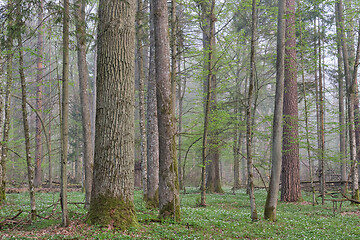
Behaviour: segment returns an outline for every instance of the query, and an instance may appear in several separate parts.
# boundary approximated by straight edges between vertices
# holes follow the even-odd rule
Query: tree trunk
[[[345,74],[348,101],[349,129],[350,151],[350,156],[352,164],[352,184],[353,198],[359,200],[358,174],[357,168],[356,147],[355,131],[354,120],[354,110],[355,86],[353,81],[352,83],[349,62],[348,51],[344,29],[345,24],[344,23],[343,7],[342,0],[338,1],[337,6],[340,29],[340,36],[342,48],[343,59]]]
[[[67,204],[67,178],[68,144],[68,136],[69,124],[68,120],[69,116],[69,24],[70,20],[69,11],[69,0],[64,0],[63,25],[63,70],[62,81],[63,79],[62,88],[62,105],[61,138],[62,142],[61,153],[61,190],[60,195],[62,214],[62,224],[65,228],[69,223],[68,209]]]
[[[176,154],[175,131],[175,118],[173,113],[173,109],[170,73],[170,66],[168,26],[168,17],[167,0],[154,0],[154,10],[153,14],[154,22],[155,50],[155,64],[157,84],[157,98],[159,141],[159,216],[161,219],[170,218],[180,222],[179,188],[178,179],[178,171]]]
[[[80,97],[82,120],[82,125],[83,133],[82,131],[83,141],[83,162],[85,177],[84,185],[85,189],[85,209],[90,207],[91,192],[91,188],[93,171],[92,167],[93,165],[93,151],[92,136],[91,127],[90,104],[89,95],[88,91],[89,85],[89,79],[88,68],[86,58],[86,29],[85,16],[86,0],[77,0],[76,13],[76,33],[77,43],[78,63],[79,79]]]
[[[177,43],[176,34],[177,30],[176,9],[176,0],[171,0],[171,36],[170,40],[171,58],[171,83],[172,103],[173,104],[172,108],[174,116],[176,115],[176,110],[175,112],[176,106],[176,91],[177,63]]]
[[[49,101],[48,106],[48,118],[49,120],[48,127],[48,171],[49,176],[48,177],[49,183],[48,187],[51,188],[52,188],[53,171],[52,170],[51,151],[51,135],[52,117],[53,105],[53,101]],[[50,73],[49,76],[49,99],[52,99],[52,77]],[[51,61],[51,47],[49,47],[48,58],[49,56],[49,61]],[[49,46],[51,46],[51,38],[49,38]],[[49,72],[51,72],[51,66],[49,63]],[[51,32],[51,27],[49,27],[49,32]]]
[[[280,180],[281,167],[282,151],[282,129],[283,107],[284,81],[284,67],[285,45],[285,20],[284,16],[285,4],[285,0],[278,0],[278,15],[277,38],[277,50],[276,73],[276,88],[275,99],[274,116],[273,123],[272,142],[271,173],[269,187],[264,212],[264,218],[272,221],[276,221],[276,212]]]
[[[41,186],[42,180],[42,170],[41,166],[42,160],[42,128],[41,123],[39,117],[43,116],[42,115],[42,87],[43,69],[43,65],[42,61],[43,57],[43,22],[43,10],[44,4],[43,0],[41,0],[37,3],[39,4],[38,9],[38,28],[37,51],[37,58],[36,62],[37,62],[36,91],[36,107],[37,111],[40,116],[36,116],[36,129],[35,140],[36,144],[35,151],[35,176],[34,183],[35,187]]]
[[[150,1],[150,48],[149,71],[149,75],[147,89],[147,156],[147,196],[146,201],[147,207],[153,208],[157,208],[159,205],[159,196],[158,192],[159,184],[159,137],[158,126],[157,111],[156,88],[155,56],[154,24],[153,13],[154,8],[152,0]]]
[[[337,70],[338,78],[339,103],[339,126],[340,130],[339,135],[340,148],[341,168],[341,180],[344,184],[347,179],[346,174],[346,135],[345,116],[344,97],[344,93],[343,66],[342,68],[343,63],[343,59],[341,51],[341,47],[340,28],[338,12],[338,6],[336,3],[336,24],[337,48],[338,68],[338,72]]]
[[[25,142],[26,158],[28,178],[29,192],[30,196],[31,220],[32,221],[36,219],[36,209],[35,194],[35,190],[33,178],[34,176],[34,171],[33,166],[31,161],[30,142],[29,124],[28,122],[26,105],[27,101],[26,87],[24,70],[23,55],[23,48],[21,34],[19,34],[18,37],[19,59],[19,73],[21,82],[22,98],[22,108],[23,122]],[[17,24],[22,25],[21,20],[20,14],[19,13]],[[20,8],[20,1],[17,7]],[[16,11],[20,12],[20,9]]]
[[[218,131],[214,125],[215,121],[214,115],[216,115],[217,103],[216,85],[215,64],[214,52],[215,50],[215,21],[217,20],[215,16],[215,1],[200,1],[201,11],[201,26],[203,34],[204,63],[204,72],[207,80],[211,70],[211,92],[209,116],[209,121],[208,131],[209,137],[206,155],[206,166],[207,172],[206,191],[210,193],[214,192],[219,193],[223,193],[220,176],[220,155],[219,146]],[[206,111],[207,93],[208,88],[207,81],[204,81],[204,91],[205,95],[204,102],[204,112]],[[211,60],[209,57],[211,52]]]
[[[139,96],[139,109],[140,145],[141,167],[143,194],[144,198],[148,197],[147,196],[147,153],[146,130],[145,121],[146,123],[145,114],[145,99],[144,95],[145,95],[144,85],[145,77],[144,72],[143,49],[143,41],[144,37],[143,24],[144,13],[143,12],[143,4],[142,0],[137,0],[137,5],[138,5],[136,22],[137,28],[137,52],[139,57],[137,62],[138,66]]]
[[[100,0],[99,5],[97,76],[96,129],[94,168],[93,181],[89,217],[90,222],[97,225],[115,227],[123,230],[136,224],[136,219],[133,201],[134,181],[134,61],[136,0],[125,1]]]
[[[12,50],[13,46],[13,41],[12,32],[9,32],[8,38],[6,42],[6,48],[8,52],[6,56],[6,78],[5,101],[5,105],[4,109],[5,113],[4,126],[2,139],[3,141],[1,147],[1,153],[0,176],[0,206],[6,198],[6,164],[8,156],[9,128],[10,130],[10,112],[11,108],[10,106],[11,100],[10,96],[13,79],[12,74],[13,76],[13,54]],[[9,19],[9,26],[11,23],[11,19]]]
[[[321,149],[320,147],[319,169],[320,191],[321,192],[322,200],[322,205],[326,204],[325,203],[325,189],[326,185],[325,180],[325,161],[324,157],[325,153],[325,137],[324,106],[323,85],[322,61],[321,48],[320,29],[320,27],[318,24],[318,68],[319,72],[318,85],[317,83],[318,88],[317,91],[319,96],[318,101],[319,99],[319,108],[320,128],[319,137]]]
[[[256,0],[252,0],[252,17],[251,38],[251,42],[250,65],[250,77],[248,95],[248,99],[246,123],[247,125],[246,131],[246,135],[247,155],[248,182],[248,188],[250,200],[251,212],[251,217],[252,221],[256,221],[258,219],[255,200],[254,191],[253,163],[252,152],[252,137],[253,133],[252,126],[252,111],[254,108],[254,100],[253,91],[255,86],[256,70],[255,60],[256,48],[257,11]]]
[[[305,126],[306,144],[307,155],[308,159],[309,169],[309,177],[311,185],[312,199],[312,204],[315,205],[316,201],[316,195],[314,182],[313,177],[313,162],[311,154],[311,149],[309,127],[309,111],[307,93],[305,84],[305,77],[304,56],[304,44],[302,32],[303,31],[302,24],[302,16],[300,13],[299,17],[300,33],[300,42],[301,46],[300,47],[301,51],[300,52],[301,70],[301,74],[303,87],[304,109]]]
[[[286,39],[285,46],[284,92],[284,99],[283,112],[284,116],[283,135],[283,151],[282,162],[281,185],[281,201],[291,202],[295,202],[301,199],[300,175],[299,166],[299,154],[298,131],[298,108],[297,79],[296,52],[295,19],[295,0],[286,0],[286,16],[287,16],[285,25],[286,29],[285,38]]]

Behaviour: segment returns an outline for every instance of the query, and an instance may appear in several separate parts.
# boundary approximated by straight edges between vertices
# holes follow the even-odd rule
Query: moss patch
[[[157,189],[153,197],[152,198],[146,197],[146,207],[150,209],[154,208],[158,208],[159,206],[159,194],[158,189]]]
[[[5,187],[0,187],[0,205],[6,200],[6,196]]]
[[[108,193],[105,195],[100,195],[92,198],[90,207],[88,220],[90,224],[98,225],[102,227],[111,227],[119,229],[124,230],[130,227],[137,227],[137,221],[133,202],[129,201],[124,201],[120,198],[111,197]]]
[[[175,197],[173,200],[169,202],[164,206],[160,209],[159,213],[159,217],[161,220],[166,219],[172,219],[177,222],[178,222],[181,220],[180,215],[180,207],[178,202]],[[177,202],[174,202],[175,201]],[[175,203],[177,204],[174,204]]]

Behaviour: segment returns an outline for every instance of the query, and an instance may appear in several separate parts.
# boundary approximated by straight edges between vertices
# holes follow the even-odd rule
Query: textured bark
[[[5,177],[6,175],[2,172],[5,172],[5,168],[2,166],[6,164],[3,163],[2,153],[3,143],[0,143],[0,207],[5,199],[6,200],[5,181]],[[0,133],[2,134],[3,118],[2,118],[4,107],[3,109],[4,100],[3,96],[0,96],[0,117],[1,115],[0,122]],[[0,70],[0,78],[2,78],[3,74],[3,72],[1,68]],[[0,64],[3,64],[3,60],[1,54],[0,57]],[[0,89],[0,91],[3,92],[3,88],[1,84]]]
[[[23,48],[21,34],[19,34],[18,37],[19,59],[19,73],[21,82],[22,98],[22,113],[23,119],[24,135],[25,141],[26,159],[27,167],[28,183],[30,198],[31,220],[36,220],[36,209],[35,194],[34,179],[33,181],[34,173],[34,169],[31,161],[30,142],[29,124],[28,122],[26,105],[27,101],[26,87],[24,70],[23,57]],[[19,2],[16,8],[21,8]],[[21,24],[21,19],[18,19],[18,24]]]
[[[69,13],[69,0],[64,0],[63,25],[63,64],[62,81],[63,79],[62,88],[62,98],[61,137],[62,142],[61,147],[61,182],[60,187],[61,189],[60,193],[60,197],[62,213],[62,224],[65,228],[69,223],[68,209],[67,204],[67,168],[68,146],[68,136],[69,124],[68,120],[69,116],[69,22],[70,18]]]
[[[158,126],[157,111],[156,88],[156,83],[155,60],[155,47],[153,13],[153,4],[151,0],[150,3],[150,48],[149,71],[149,75],[147,87],[147,132],[147,176],[147,206],[151,208],[158,208],[159,204],[158,192],[159,182],[159,137]]]
[[[174,117],[176,113],[175,109],[176,107],[176,91],[177,63],[177,42],[176,35],[177,29],[176,4],[176,0],[171,0],[171,36],[170,40],[171,60],[171,82],[172,102],[173,106],[172,106]]]
[[[299,162],[298,124],[298,110],[297,77],[296,50],[295,19],[295,0],[286,0],[286,8],[285,15],[287,16],[285,24],[285,40],[286,38],[285,47],[285,55],[284,90],[284,97],[283,112],[284,116],[283,135],[283,149],[282,162],[281,185],[281,201],[291,202],[295,202],[301,199],[300,175]]]
[[[275,101],[274,114],[272,136],[272,149],[271,164],[272,162],[270,180],[264,212],[264,218],[272,221],[276,221],[276,211],[277,205],[281,171],[282,149],[282,129],[283,107],[284,81],[284,67],[285,45],[285,20],[284,16],[285,6],[285,0],[278,0],[278,15],[277,38],[277,50],[276,73],[276,86]]]
[[[348,101],[347,105],[349,118],[349,130],[350,152],[350,157],[352,164],[352,183],[353,199],[359,199],[358,173],[357,169],[356,146],[355,130],[354,121],[354,115],[355,89],[357,86],[352,82],[349,63],[348,51],[344,29],[345,24],[344,23],[343,5],[342,0],[340,0],[337,4],[338,15],[340,28],[340,36],[342,48],[343,60],[345,73],[345,77]]]
[[[253,133],[252,120],[252,112],[255,108],[254,103],[254,98],[253,93],[255,85],[256,69],[255,61],[256,47],[256,42],[257,20],[257,13],[256,0],[252,0],[252,14],[251,37],[251,42],[250,65],[250,77],[248,95],[248,101],[246,117],[246,134],[247,156],[248,188],[250,200],[251,212],[251,218],[254,222],[258,219],[255,200],[254,191],[255,191],[254,186],[253,168],[252,145],[252,137]]]
[[[37,50],[37,58],[36,62],[37,62],[36,91],[36,107],[37,111],[40,116],[36,116],[36,129],[35,140],[36,144],[35,151],[35,174],[34,183],[35,187],[41,186],[42,180],[42,170],[41,166],[42,160],[42,128],[41,123],[39,117],[43,116],[42,115],[42,89],[43,67],[43,61],[42,63],[43,55],[43,10],[44,4],[43,0],[38,1],[38,27]]]
[[[137,0],[137,5],[138,5],[136,22],[137,28],[137,47],[138,59],[137,63],[139,88],[139,111],[140,143],[141,170],[142,179],[143,195],[146,199],[147,193],[147,145],[145,120],[145,94],[144,85],[145,77],[144,70],[143,47],[144,30],[143,29],[143,19],[144,15],[143,11],[143,4],[142,0]]]
[[[90,104],[89,95],[88,91],[89,87],[89,79],[88,68],[86,58],[86,29],[85,16],[86,0],[77,0],[76,13],[76,29],[77,45],[78,63],[79,79],[80,97],[82,120],[82,125],[83,133],[82,131],[83,143],[83,162],[85,177],[84,185],[85,189],[85,208],[89,208],[90,204],[91,194],[91,189],[93,169],[93,151],[92,136],[91,127]]]
[[[175,131],[175,119],[172,107],[173,106],[172,99],[170,71],[170,66],[168,26],[168,12],[166,0],[154,0],[154,10],[153,14],[154,20],[155,52],[156,85],[158,117],[159,141],[159,214],[160,218],[171,218],[176,221],[180,221],[179,189],[178,180],[178,171],[176,154]]]
[[[13,79],[12,74],[13,76],[13,55],[12,51],[13,45],[13,39],[11,35],[9,35],[6,44],[6,48],[8,52],[6,56],[6,78],[5,101],[5,105],[4,110],[5,114],[3,134],[2,139],[3,141],[1,147],[1,153],[0,176],[0,205],[6,198],[6,191],[5,193],[6,185],[6,164],[8,156],[8,143],[9,139],[10,119],[10,96]]]
[[[95,154],[91,200],[89,215],[89,221],[93,224],[116,227],[123,230],[136,224],[136,219],[133,201],[134,181],[134,64],[136,0],[131,0],[127,2],[112,0],[99,0],[99,11],[97,69],[96,126]]]

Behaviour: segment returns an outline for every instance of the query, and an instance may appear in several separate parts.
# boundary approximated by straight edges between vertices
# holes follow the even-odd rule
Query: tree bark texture
[[[143,195],[146,199],[147,193],[147,145],[146,130],[145,121],[146,123],[145,114],[145,92],[144,85],[145,77],[144,70],[143,47],[144,34],[143,25],[144,12],[143,7],[143,0],[138,0],[137,3],[138,6],[137,11],[137,19],[136,17],[137,32],[136,33],[137,37],[138,67],[137,65],[138,71],[139,93],[139,116],[140,138],[140,147],[141,167],[142,183],[143,191]]]
[[[170,40],[171,58],[171,82],[172,100],[173,106],[172,106],[174,117],[176,113],[175,109],[176,109],[176,85],[177,69],[177,41],[176,37],[177,27],[176,6],[176,0],[171,0],[171,36]]]
[[[284,97],[283,112],[284,116],[283,135],[283,149],[282,162],[281,185],[281,201],[291,202],[295,202],[301,199],[300,174],[299,163],[299,153],[298,130],[298,105],[297,82],[296,46],[295,23],[295,0],[286,0],[286,8],[285,15],[287,16],[285,24],[285,59],[284,66],[285,64],[284,81]]]
[[[91,194],[91,189],[93,170],[93,151],[92,136],[91,127],[90,104],[89,95],[88,91],[89,87],[89,80],[88,67],[86,59],[86,29],[85,16],[86,0],[77,0],[76,13],[76,29],[77,45],[78,63],[79,79],[80,97],[82,120],[82,125],[83,133],[82,131],[83,141],[83,162],[85,177],[84,185],[85,189],[85,208],[89,208],[90,204]]]
[[[39,115],[42,116],[42,91],[43,69],[43,28],[43,10],[44,4],[43,0],[38,1],[38,27],[37,50],[37,65],[36,86],[37,84],[36,91],[36,108]],[[42,160],[42,128],[39,116],[36,116],[36,129],[35,140],[36,144],[35,151],[35,176],[34,183],[35,187],[41,186],[42,180],[42,170],[41,166]]]
[[[158,127],[157,110],[156,87],[155,57],[155,47],[153,10],[154,6],[152,1],[150,1],[150,48],[149,71],[149,75],[147,87],[147,131],[146,129],[147,137],[147,194],[146,203],[148,207],[153,208],[158,208],[159,204],[159,194],[158,190],[159,186],[159,136]]]
[[[99,13],[97,60],[96,132],[92,193],[89,214],[89,221],[93,224],[116,227],[123,230],[137,224],[133,202],[134,180],[134,73],[135,26],[136,0],[131,0],[127,2],[112,0],[99,0]]]
[[[343,4],[342,0],[338,0],[337,6],[340,29],[340,34],[342,49],[344,67],[345,73],[346,91],[348,99],[349,130],[350,152],[350,157],[352,165],[352,183],[353,199],[359,199],[358,173],[357,169],[356,146],[355,129],[354,122],[354,118],[355,86],[352,81],[349,63],[348,50],[346,39],[344,31],[344,25],[345,27],[344,21]]]
[[[278,15],[277,38],[277,49],[276,72],[276,86],[275,101],[274,114],[272,136],[271,174],[270,179],[269,188],[265,205],[264,214],[264,218],[272,221],[276,221],[276,211],[277,205],[281,171],[282,151],[282,129],[283,107],[284,81],[284,68],[285,46],[285,20],[284,16],[285,6],[285,0],[278,0]]]
[[[154,20],[155,52],[156,86],[157,99],[158,117],[159,141],[159,214],[160,218],[171,218],[176,221],[180,221],[179,187],[178,179],[178,171],[176,153],[176,146],[175,137],[176,133],[175,124],[175,117],[173,113],[173,109],[170,73],[169,36],[168,35],[168,17],[167,0],[154,0],[154,10],[153,14]]]
[[[11,97],[10,99],[11,88],[13,80],[13,55],[12,51],[13,45],[13,37],[9,34],[6,44],[6,48],[8,52],[6,56],[6,80],[5,99],[5,103],[4,110],[5,114],[4,123],[3,134],[2,138],[3,142],[1,145],[1,154],[0,175],[0,205],[6,198],[6,164],[8,156],[8,143],[9,139],[10,119],[10,103]]]

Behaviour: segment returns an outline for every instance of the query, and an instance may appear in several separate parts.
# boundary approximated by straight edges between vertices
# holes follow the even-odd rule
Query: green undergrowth
[[[334,214],[332,202],[328,202],[324,205],[311,206],[311,195],[303,192],[304,202],[296,203],[285,203],[279,202],[277,213],[277,222],[273,223],[262,219],[253,223],[250,218],[250,208],[249,199],[244,189],[240,190],[233,194],[230,188],[225,188],[225,194],[207,194],[207,207],[197,207],[200,199],[200,191],[188,188],[186,194],[181,194],[181,221],[177,223],[172,221],[159,221],[157,209],[147,209],[141,191],[136,191],[134,199],[137,217],[139,224],[125,231],[116,230],[111,227],[103,228],[86,224],[86,211],[80,203],[84,201],[83,193],[69,192],[69,212],[71,223],[69,227],[65,228],[61,227],[61,211],[58,201],[59,193],[36,193],[38,214],[42,216],[30,225],[27,221],[30,211],[27,193],[8,194],[6,202],[0,209],[0,223],[1,239],[148,239],[278,239],[360,239],[360,233],[360,206],[344,202],[340,213],[338,209]],[[262,217],[267,193],[263,190],[257,190],[255,194],[258,213]],[[17,215],[21,211],[20,215],[11,221],[4,221]]]

